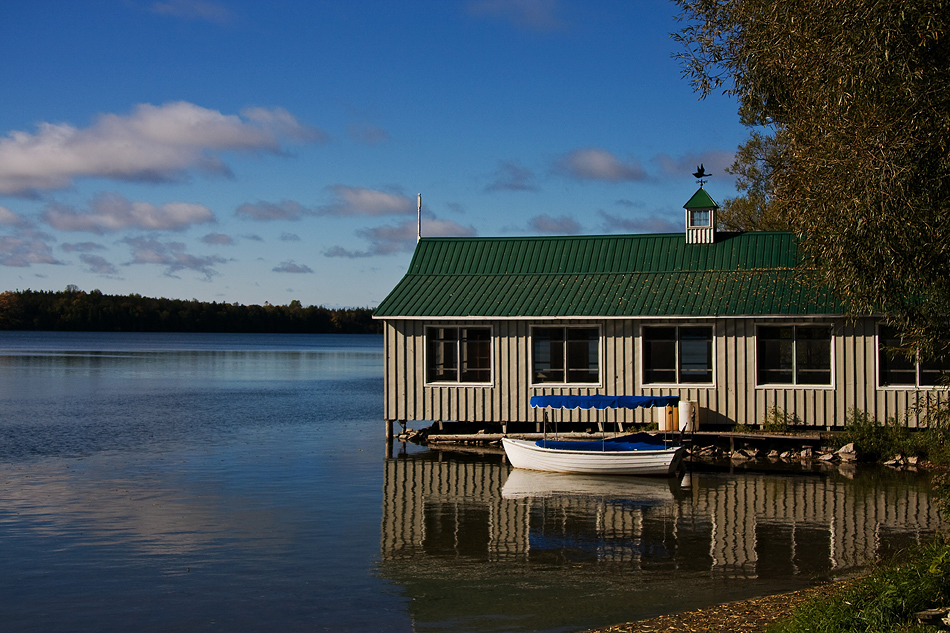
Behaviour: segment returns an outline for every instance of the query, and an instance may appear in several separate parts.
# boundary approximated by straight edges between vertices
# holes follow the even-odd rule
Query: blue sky
[[[698,186],[690,174],[700,162],[715,176],[705,187],[718,201],[735,195],[733,180],[722,171],[748,133],[739,123],[734,100],[717,95],[700,102],[681,75],[675,53],[676,5],[666,0],[275,0],[270,2],[209,0],[35,0],[3,3],[0,13],[0,77],[4,86],[0,116],[0,290],[61,290],[72,283],[84,290],[224,302],[373,307],[405,273],[416,238],[416,195],[423,196],[423,235],[509,236],[662,232],[683,230],[683,206]]]

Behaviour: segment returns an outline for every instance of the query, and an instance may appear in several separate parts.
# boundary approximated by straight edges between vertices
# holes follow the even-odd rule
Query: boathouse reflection
[[[626,572],[714,572],[717,577],[751,578],[799,576],[810,579],[849,572],[893,549],[923,538],[939,526],[939,516],[925,480],[914,484],[878,471],[874,476],[852,479],[841,474],[690,473],[686,480],[560,475],[510,469],[500,454],[480,455],[433,451],[385,461],[381,550],[383,561],[425,561],[430,578],[441,559],[477,561],[521,561],[525,564],[619,566]]]

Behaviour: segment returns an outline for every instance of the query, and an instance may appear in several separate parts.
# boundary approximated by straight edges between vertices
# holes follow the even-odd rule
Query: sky
[[[691,174],[701,162],[712,176],[705,188],[718,201],[737,195],[733,179],[724,170],[749,132],[740,124],[735,99],[717,94],[700,101],[674,58],[677,6],[670,0],[34,0],[1,4],[0,24],[0,290],[63,290],[70,284],[87,291],[234,303],[374,308],[407,270],[417,236],[417,194],[422,194],[422,236],[507,236],[683,232],[684,205],[699,186]]]

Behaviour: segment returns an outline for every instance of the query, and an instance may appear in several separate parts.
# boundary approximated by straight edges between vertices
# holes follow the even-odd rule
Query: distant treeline
[[[0,330],[163,332],[295,333],[382,333],[381,323],[371,320],[372,310],[365,308],[330,309],[320,306],[303,307],[297,299],[285,306],[206,302],[144,297],[140,295],[107,295],[98,290],[87,292],[69,288],[63,292],[41,291],[8,291],[0,293]]]

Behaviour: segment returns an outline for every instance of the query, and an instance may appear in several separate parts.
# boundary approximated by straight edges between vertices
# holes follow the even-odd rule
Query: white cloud
[[[235,215],[262,222],[269,221],[289,220],[296,221],[307,215],[311,215],[312,211],[295,201],[291,200],[284,200],[278,203],[260,201],[256,203],[243,203],[235,210]]]
[[[625,162],[606,150],[595,148],[581,148],[573,151],[564,156],[558,161],[556,166],[557,170],[572,178],[579,180],[595,180],[615,182],[636,181],[642,181],[648,178],[647,174],[638,161],[631,159]]]
[[[214,214],[205,206],[193,203],[173,202],[156,206],[150,203],[131,201],[116,193],[101,193],[94,197],[88,210],[80,210],[60,204],[50,204],[41,216],[44,222],[56,229],[63,231],[81,231],[99,234],[110,233],[129,229],[182,231],[193,225],[215,222]]]
[[[102,257],[97,255],[84,254],[80,255],[80,260],[86,265],[89,272],[102,275],[114,275],[118,272],[115,266]]]
[[[500,164],[494,175],[493,181],[485,187],[485,191],[489,192],[498,191],[537,191],[538,187],[535,181],[535,176],[532,171],[513,162],[506,161]]]
[[[293,273],[313,273],[313,270],[309,266],[296,264],[293,260],[281,262],[281,265],[272,269],[274,272]]]
[[[685,221],[675,222],[668,217],[660,215],[653,215],[641,218],[624,218],[599,211],[600,215],[604,222],[603,227],[605,232],[621,231],[631,233],[668,233],[683,232],[685,228]]]
[[[171,276],[182,270],[192,270],[203,274],[208,280],[217,273],[213,266],[227,261],[217,255],[205,256],[194,256],[185,252],[185,245],[179,242],[163,242],[153,238],[141,237],[127,238],[121,241],[131,246],[132,260],[126,265],[141,264],[152,264],[166,266],[166,275]]]
[[[32,226],[32,222],[23,216],[12,211],[5,207],[0,206],[0,225],[16,227],[23,227],[23,228]]]
[[[59,247],[65,252],[75,252],[86,253],[98,250],[106,250],[105,246],[101,244],[93,242],[82,242],[80,243],[64,243]]]
[[[502,19],[521,27],[539,31],[552,31],[564,28],[565,23],[559,15],[560,8],[558,0],[472,0],[467,7],[473,15],[492,17]]]
[[[186,102],[177,102],[161,105],[139,104],[128,117],[112,114],[102,115],[92,126],[82,129],[63,123],[42,123],[35,134],[15,130],[0,140],[0,194],[31,196],[40,191],[68,188],[77,178],[97,177],[117,180],[163,182],[181,180],[192,170],[213,174],[230,174],[229,169],[217,154],[229,151],[244,151],[281,153],[283,140],[310,142],[322,140],[323,133],[298,123],[286,110],[255,108],[243,111],[245,116],[227,115]]]
[[[359,216],[379,217],[389,215],[403,215],[414,213],[417,207],[416,200],[398,192],[391,193],[366,188],[341,185],[335,185],[327,188],[337,197],[335,202],[320,208],[319,212],[324,215],[329,215],[342,217]]]
[[[235,243],[233,238],[227,235],[219,233],[208,233],[200,239],[204,243],[214,245],[232,245]]]
[[[704,166],[707,172],[714,176],[724,177],[731,182],[734,177],[726,173],[725,169],[733,164],[735,157],[735,153],[730,151],[713,150],[697,154],[686,154],[675,158],[667,154],[658,154],[652,159],[660,168],[664,175],[677,178],[690,178],[700,164]]]
[[[533,217],[529,221],[529,227],[536,232],[547,234],[576,234],[580,232],[581,228],[577,221],[567,216],[562,216],[555,218],[545,214]]]
[[[411,252],[415,249],[418,227],[416,221],[411,220],[395,225],[388,225],[358,230],[357,235],[370,243],[366,251],[352,251],[339,246],[332,247],[324,252],[325,257],[341,257],[356,258],[395,254],[402,252]],[[422,228],[423,237],[475,236],[477,232],[473,226],[464,226],[451,221],[429,218],[424,220]]]
[[[21,235],[0,236],[0,265],[11,267],[29,267],[33,264],[42,264],[63,265],[61,261],[57,260],[52,254],[52,250],[47,241],[48,237],[42,234],[29,232]]]

